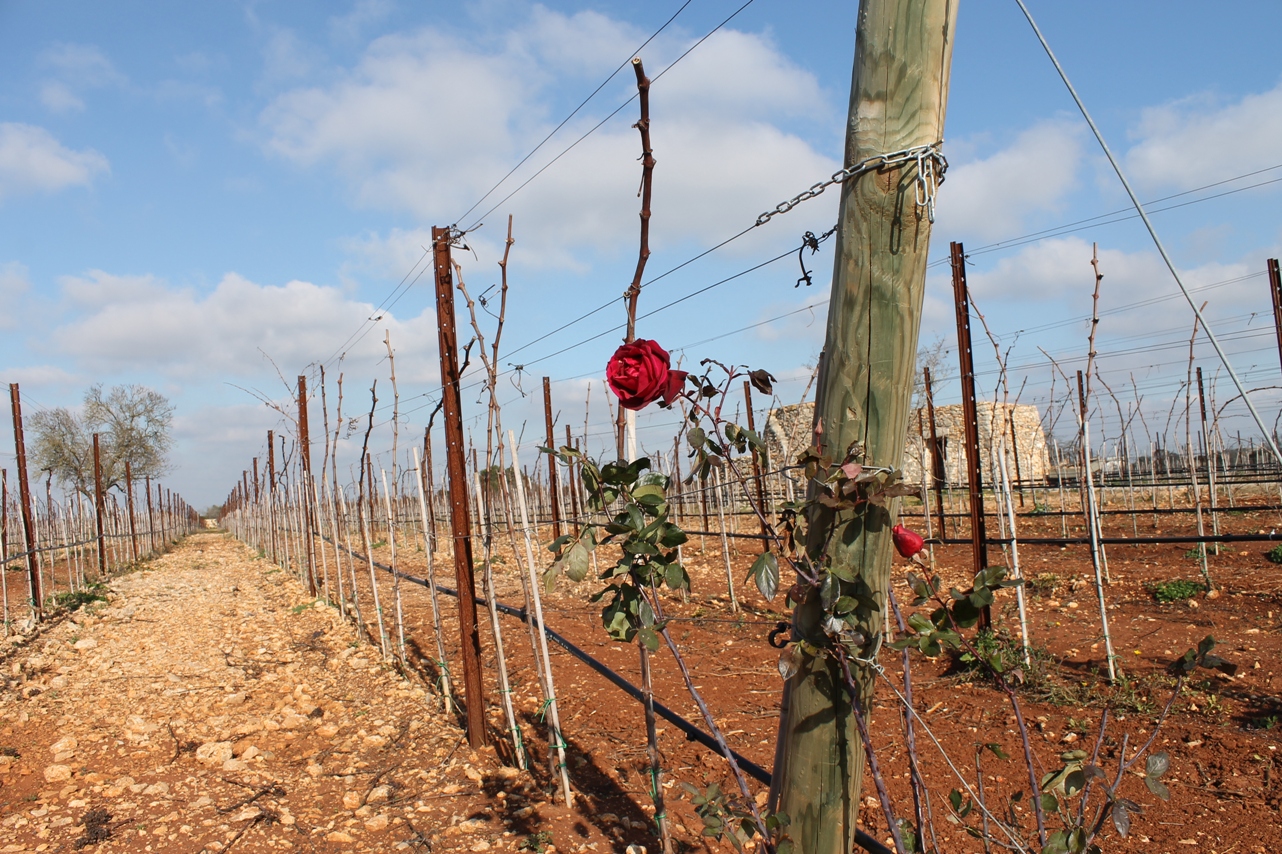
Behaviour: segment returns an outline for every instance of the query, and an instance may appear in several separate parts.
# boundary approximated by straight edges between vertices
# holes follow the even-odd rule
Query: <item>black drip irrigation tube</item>
[[[603,663],[545,624],[543,630],[547,637],[635,700],[644,703],[642,691]],[[687,741],[694,741],[719,754],[721,750],[713,737],[655,699],[653,706],[656,713],[685,734]],[[742,770],[749,776],[766,786],[771,784],[771,772],[730,748],[731,753]],[[352,557],[372,563],[376,567],[402,579],[429,589],[433,586],[426,579],[395,570],[343,546]],[[855,841],[858,846],[873,854],[894,854],[861,828],[855,828]],[[496,600],[493,604],[498,611],[528,623],[531,617],[526,610],[508,605]],[[437,583],[435,589],[458,599],[458,591]],[[488,606],[489,601],[479,596],[473,596],[476,604]],[[328,537],[321,537],[324,541],[333,543]]]

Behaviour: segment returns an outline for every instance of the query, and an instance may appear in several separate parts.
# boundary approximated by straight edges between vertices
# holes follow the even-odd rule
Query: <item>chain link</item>
[[[761,227],[775,216],[786,213],[802,203],[820,195],[831,185],[843,183],[866,173],[914,162],[918,165],[915,181],[915,199],[917,206],[926,208],[929,220],[934,223],[934,199],[938,186],[943,183],[948,164],[941,150],[942,141],[872,156],[834,173],[829,179],[817,183],[791,199],[780,203],[772,210],[764,212],[758,216],[755,225]]]

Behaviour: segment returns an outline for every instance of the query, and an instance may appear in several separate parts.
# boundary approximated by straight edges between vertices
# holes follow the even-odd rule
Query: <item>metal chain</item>
[[[926,208],[930,221],[934,223],[934,199],[937,188],[943,182],[948,163],[941,150],[942,141],[872,156],[832,174],[829,179],[817,183],[791,199],[780,203],[772,210],[764,212],[758,216],[755,225],[760,226],[771,220],[774,216],[788,212],[800,204],[822,194],[829,186],[842,183],[867,173],[914,162],[918,165],[915,184],[917,206]]]

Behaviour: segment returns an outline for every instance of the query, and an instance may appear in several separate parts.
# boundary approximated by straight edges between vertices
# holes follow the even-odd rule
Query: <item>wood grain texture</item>
[[[871,464],[900,467],[911,400],[930,228],[925,209],[916,206],[916,164],[910,163],[848,181],[842,188],[836,259],[818,399],[823,446],[836,458],[854,441],[863,443]],[[957,0],[865,0],[860,5],[845,157],[847,166],[878,154],[942,141]],[[842,690],[836,664],[826,657],[811,660],[786,686],[774,779],[777,810],[790,816],[794,850],[808,854],[848,854],[853,849],[865,760],[847,698]],[[811,550],[836,526],[829,553],[833,562],[851,567],[864,579],[883,608],[891,565],[891,535],[896,505],[857,514],[818,514],[811,519]],[[793,624],[802,637],[822,639],[820,604],[808,601],[796,610]],[[871,708],[873,674],[858,670],[865,708]],[[863,632],[870,639],[880,634],[882,613],[871,617]]]

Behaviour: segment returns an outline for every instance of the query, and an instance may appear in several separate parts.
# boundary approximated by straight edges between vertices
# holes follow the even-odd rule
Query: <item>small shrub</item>
[[[1053,573],[1041,573],[1026,581],[1027,586],[1036,594],[1041,595],[1049,595],[1053,593],[1059,585],[1061,580],[1057,574]]]
[[[1196,546],[1185,552],[1184,557],[1189,560],[1201,560],[1201,550]]]
[[[1274,563],[1282,564],[1282,545],[1278,545],[1266,553],[1266,558],[1270,561]]]
[[[1192,581],[1180,579],[1157,583],[1151,583],[1146,586],[1154,596],[1159,603],[1169,603],[1185,601],[1195,596],[1204,589],[1202,584]]]
[[[1025,666],[1023,648],[1018,638],[1005,631],[995,631],[983,629],[972,640],[972,646],[982,661],[964,650],[954,653],[954,664],[956,671],[970,677],[985,675],[989,673],[988,667],[995,664],[1004,673],[1010,675],[1014,683],[1024,691],[1039,695],[1050,688],[1049,672],[1054,661],[1053,657],[1045,647],[1030,644],[1029,653],[1030,664]]]
[[[551,845],[553,841],[552,835],[549,831],[541,830],[531,834],[519,845],[518,850],[535,852],[535,854],[543,854],[547,846]]]
[[[96,583],[77,591],[57,593],[52,598],[53,603],[56,607],[63,608],[70,612],[97,601],[107,601],[106,593],[107,589],[104,584]]]

